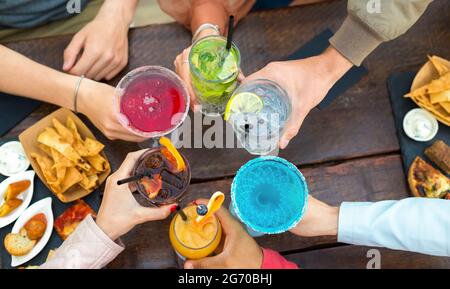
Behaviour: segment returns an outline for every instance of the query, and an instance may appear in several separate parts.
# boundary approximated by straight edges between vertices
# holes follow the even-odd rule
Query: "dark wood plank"
[[[405,35],[390,43],[384,44],[369,57],[366,64],[370,71],[369,76],[344,94],[325,110],[312,112],[305,122],[299,135],[281,155],[297,164],[309,164],[397,151],[398,147],[392,116],[385,85],[385,81],[390,72],[399,69],[415,69],[425,61],[427,53],[435,53],[444,56],[450,55],[450,48],[443,39],[449,39],[450,32],[447,28],[450,9],[445,0],[433,2],[420,21]],[[263,12],[253,13],[243,20],[236,32],[236,41],[241,50],[243,58],[242,66],[245,73],[250,73],[262,67],[269,61],[284,58],[325,28],[337,29],[346,15],[345,1],[334,1],[321,4]],[[122,74],[138,66],[152,64],[173,68],[173,60],[176,54],[189,44],[190,34],[177,24],[167,24],[135,29],[130,32],[130,62]],[[205,179],[232,176],[240,165],[252,157],[242,150],[220,149],[186,149],[185,152],[192,165],[194,179]],[[62,52],[70,40],[70,35],[52,38],[8,44],[8,46],[46,65],[59,69],[62,63]],[[120,143],[107,143],[115,148],[114,158],[120,162],[128,151],[135,150],[137,145]],[[45,108],[34,114],[10,134],[16,134],[46,114]],[[120,76],[111,83],[116,83]]]
[[[358,160],[330,166],[301,169],[308,182],[311,194],[317,198],[333,205],[338,205],[343,201],[375,201],[387,199],[400,199],[408,196],[403,174],[401,168],[401,161],[399,155],[388,156]],[[173,255],[168,236],[169,219],[161,222],[151,222],[138,227],[122,238],[127,246],[126,250],[110,265],[114,268],[128,267],[133,268],[163,266],[173,267],[174,261],[165,258]],[[290,233],[286,233],[278,235],[258,237],[257,242],[262,246],[282,252],[301,249],[306,249],[321,245],[335,245],[336,239],[332,237],[308,238],[301,238]],[[226,206],[230,202],[229,195],[232,179],[226,179],[217,181],[194,184],[190,186],[184,202],[189,202],[198,198],[208,198],[212,192],[219,190],[226,194]]]
[[[373,258],[373,254],[368,254],[369,250],[375,249],[379,251],[380,255],[380,269],[450,269],[450,258],[444,257],[431,256],[403,251],[392,250],[381,248],[377,248],[358,246],[341,246],[339,247],[323,249],[293,254],[289,254],[284,257],[297,264],[302,268],[309,269],[366,269],[369,261]],[[369,268],[374,268],[371,263]]]

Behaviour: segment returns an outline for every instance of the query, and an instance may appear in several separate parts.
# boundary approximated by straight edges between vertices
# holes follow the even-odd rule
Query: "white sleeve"
[[[341,204],[339,216],[338,241],[356,245],[375,246],[421,253],[430,255],[443,256],[450,256],[450,200],[418,198],[409,198],[399,201],[382,201],[373,203],[363,202],[345,202]]]

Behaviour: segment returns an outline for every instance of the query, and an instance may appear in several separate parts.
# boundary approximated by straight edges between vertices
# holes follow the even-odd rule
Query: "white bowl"
[[[403,129],[408,137],[416,141],[422,142],[426,142],[432,140],[436,135],[438,131],[439,127],[438,123],[435,117],[429,112],[421,108],[416,108],[411,110],[405,115],[405,116],[403,120]],[[407,123],[409,119],[414,118],[412,117],[416,117],[424,119],[429,121],[432,125],[431,132],[428,136],[424,138],[420,138],[415,135],[413,131],[409,128],[408,127]]]
[[[39,213],[44,213],[47,220],[47,225],[46,230],[44,234],[29,253],[23,256],[11,256],[11,266],[15,267],[25,263],[29,261],[37,255],[44,248],[48,241],[52,233],[53,227],[53,215],[51,207],[52,200],[49,196],[31,205],[20,217],[13,226],[12,233],[18,233],[23,226],[34,216]]]
[[[29,205],[31,201],[33,195],[34,189],[34,180],[35,172],[32,170],[30,170],[25,172],[19,173],[10,177],[6,179],[0,183],[0,205],[4,204],[4,200],[3,196],[6,192],[8,185],[15,182],[24,180],[28,180],[31,182],[29,188],[16,197],[24,202],[17,208],[4,217],[0,217],[0,228],[4,227],[8,225],[17,219],[25,210]]]
[[[30,165],[30,161],[28,160],[21,143],[17,141],[11,141],[6,143],[5,143],[1,146],[0,147],[0,158],[4,157],[4,150],[11,149],[9,148],[16,149],[22,158],[23,158],[20,163],[16,164],[13,164],[17,166],[13,172],[9,171],[7,171],[3,168],[0,165],[0,174],[1,174],[5,176],[12,176],[18,173],[25,172]]]

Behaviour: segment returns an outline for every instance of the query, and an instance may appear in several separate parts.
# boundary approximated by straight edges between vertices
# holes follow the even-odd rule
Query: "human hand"
[[[134,9],[124,5],[129,5],[133,6],[133,1],[106,1],[100,10],[97,16],[77,33],[74,36],[64,52],[64,59],[63,70],[71,74],[78,75],[84,75],[88,78],[93,79],[98,81],[102,79],[110,80],[122,70],[126,65],[128,61],[128,39],[127,35],[129,27],[133,17]]]
[[[84,79],[81,83],[78,96],[78,106],[77,104],[78,111],[86,115],[99,130],[110,140],[118,139],[135,142],[140,142],[145,140],[145,138],[136,135],[130,132],[119,123],[116,114],[113,101],[115,88],[106,84],[87,79]]]
[[[273,81],[285,89],[291,100],[292,104],[292,111],[291,118],[286,125],[283,134],[280,139],[279,144],[281,149],[286,148],[292,138],[297,135],[302,124],[308,113],[323,99],[334,84],[338,80],[352,67],[352,63],[346,59],[334,48],[330,47],[321,55],[299,60],[270,63],[260,70],[244,79],[243,83],[257,79],[268,79]]]
[[[133,167],[139,158],[145,150],[141,150],[133,153],[129,153],[120,167],[115,173],[108,177],[106,184],[103,198],[96,220],[97,225],[113,240],[118,238],[132,229],[135,225],[150,221],[161,220],[166,218],[176,209],[177,204],[170,205],[157,208],[151,208],[143,207],[136,201],[128,184],[117,185],[118,180],[129,177]]]
[[[320,201],[309,195],[308,198],[308,203],[305,214],[301,221],[292,229],[290,230],[293,234],[305,237],[328,236],[336,236],[338,232],[338,228],[339,208],[330,206],[325,203]]]
[[[222,207],[215,213],[221,224],[225,239],[222,251],[218,255],[197,260],[189,260],[185,262],[184,267],[186,269],[218,269],[222,268],[249,269],[260,269],[263,261],[263,251],[253,238],[249,235],[239,222],[224,208]],[[200,204],[208,204],[207,200],[202,199],[196,202]]]

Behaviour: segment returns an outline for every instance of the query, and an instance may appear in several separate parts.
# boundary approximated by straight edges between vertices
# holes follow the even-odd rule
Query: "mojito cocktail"
[[[269,80],[254,80],[240,86],[234,93],[227,105],[224,118],[232,125],[237,138],[245,149],[252,154],[259,155],[266,155],[277,148],[280,136],[283,132],[285,124],[289,120],[291,113],[291,102],[286,92],[278,85],[274,82]]]
[[[207,36],[196,41],[192,47],[189,56],[189,60],[192,82],[193,87],[200,105],[202,113],[206,115],[216,116],[223,114],[227,103],[230,97],[237,86],[237,77],[239,73],[240,61],[240,53],[237,47],[233,43],[228,51],[226,47],[227,40],[221,36]]]

